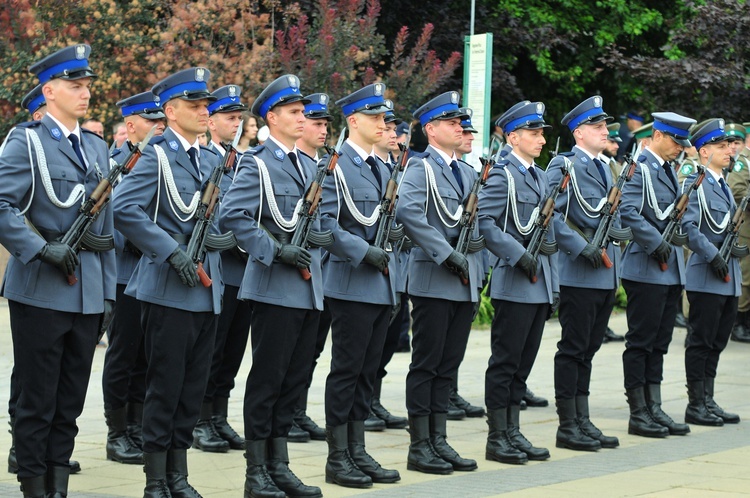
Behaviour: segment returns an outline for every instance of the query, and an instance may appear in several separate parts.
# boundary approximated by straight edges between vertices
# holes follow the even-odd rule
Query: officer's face
[[[435,144],[445,151],[454,151],[461,146],[463,139],[463,130],[459,117],[446,120],[433,120],[425,125],[425,131],[430,142]]]
[[[325,143],[328,133],[328,129],[327,127],[328,121],[325,119],[305,119],[303,135],[300,140],[309,148],[314,149],[322,148]]]
[[[45,99],[53,114],[60,119],[79,119],[84,117],[88,110],[90,98],[90,87],[92,82],[92,78],[80,78],[82,79],[71,80],[55,79],[46,84],[43,89]]]
[[[306,119],[304,115],[304,105],[300,102],[296,102],[286,105],[276,106],[266,114],[266,120],[272,135],[280,140],[284,141],[285,145],[296,142],[303,134]]]
[[[727,141],[722,141],[722,142],[704,145],[700,150],[700,155],[705,163],[710,157],[711,161],[709,166],[716,169],[726,168],[730,163],[731,151]]]
[[[150,120],[137,115],[126,117],[126,127],[128,131],[128,136],[132,143],[136,144],[142,141],[150,131],[152,127],[156,126],[154,133],[154,136],[158,136],[162,135],[165,128],[165,123],[164,119]]]
[[[355,133],[368,144],[374,145],[380,142],[386,129],[386,126],[384,121],[385,113],[375,114],[373,115],[360,113],[356,113],[348,117],[347,122],[350,129],[350,133]]]
[[[619,143],[616,141],[612,140],[608,140],[606,151],[609,155],[610,157],[614,157],[616,156],[619,149]]]
[[[679,144],[671,137],[665,134],[660,131],[656,130],[653,135],[651,148],[661,157],[666,161],[671,161],[677,158],[678,155],[684,150],[684,146]]]
[[[385,125],[385,131],[384,131],[380,141],[378,142],[377,146],[380,150],[388,152],[394,152],[398,150],[398,145],[396,131],[396,124],[392,122]]]
[[[174,99],[165,104],[164,111],[170,126],[191,142],[195,141],[199,134],[205,134],[208,128],[208,99],[191,100]]]
[[[518,153],[523,158],[529,162],[540,156],[543,147],[546,143],[544,136],[544,131],[542,127],[538,129],[520,129],[510,133],[508,137],[513,148],[514,152]]]
[[[603,151],[607,145],[609,132],[607,128],[606,121],[602,120],[597,123],[591,124],[584,124],[578,127],[574,132],[574,136],[576,139],[576,144],[582,147],[590,153],[597,154]]]
[[[732,140],[729,144],[730,152],[732,156],[733,157],[737,157],[738,154],[742,147],[743,143],[742,141],[738,140]]]
[[[456,154],[470,154],[472,150],[472,143],[475,138],[473,133],[465,130],[462,134],[462,141],[460,146],[456,150]]]
[[[230,112],[218,112],[209,117],[208,126],[214,142],[222,142],[231,143],[233,140],[242,120],[242,116],[241,111],[232,111]]]

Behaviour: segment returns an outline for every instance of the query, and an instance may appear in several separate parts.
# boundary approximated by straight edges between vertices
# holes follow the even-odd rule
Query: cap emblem
[[[86,50],[84,45],[77,45],[76,48],[76,59],[81,60],[85,58],[85,52]]]
[[[450,97],[452,105],[453,104],[458,104],[459,98],[458,92],[452,91]]]

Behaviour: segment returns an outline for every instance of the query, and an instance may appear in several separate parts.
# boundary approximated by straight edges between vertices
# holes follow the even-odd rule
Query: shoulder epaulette
[[[200,149],[201,151],[205,151],[215,155],[218,156],[219,154],[214,150],[213,149],[206,146],[202,146],[201,144]]]
[[[314,161],[313,157],[312,157],[308,154],[300,149],[297,149],[300,154],[301,154],[307,158]]]
[[[509,164],[510,163],[509,159],[505,158],[503,158],[493,166],[493,170],[495,168],[503,168]]]
[[[260,152],[265,149],[265,145],[261,144],[252,149],[248,150],[247,152],[251,154],[256,154]]]
[[[429,154],[423,151],[424,152],[413,151],[415,150],[410,150],[409,155],[409,159],[414,158],[424,158],[429,157]]]
[[[165,141],[165,138],[161,135],[152,137],[149,143],[149,145],[153,145],[161,143]]]
[[[110,154],[110,158],[113,158],[122,153],[123,153],[122,149],[118,148],[115,148]]]
[[[571,151],[567,151],[569,152],[560,152],[556,157],[560,156],[569,157],[575,157],[575,152]]]
[[[17,128],[28,128],[37,127],[41,125],[41,121],[36,120],[38,121],[30,121],[19,123],[14,126]]]
[[[91,135],[94,136],[100,140],[104,141],[104,139],[99,135],[92,131],[85,128],[81,128],[79,129],[83,132]]]

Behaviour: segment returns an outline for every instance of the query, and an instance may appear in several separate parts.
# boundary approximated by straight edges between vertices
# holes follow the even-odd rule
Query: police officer
[[[220,161],[216,154],[198,144],[198,135],[207,130],[208,104],[215,99],[206,87],[211,74],[207,69],[199,67],[182,70],[158,82],[151,90],[161,102],[168,126],[163,135],[152,140],[135,168],[125,177],[114,200],[117,229],[143,253],[125,292],[141,302],[141,321],[144,331],[147,368],[143,420],[143,449],[146,478],[145,496],[160,496],[168,491],[173,496],[199,496],[187,481],[187,450],[193,441],[192,431],[198,418],[208,376],[223,288],[219,252],[209,249],[202,264],[213,283],[208,288],[198,282],[195,264],[185,251],[195,224],[194,216],[203,184]]]
[[[337,101],[345,116],[349,136],[342,146],[333,181],[326,182],[321,205],[322,226],[333,233],[334,242],[326,250],[331,254],[324,266],[324,288],[327,305],[332,317],[331,329],[332,345],[331,369],[326,380],[326,427],[329,453],[326,465],[326,481],[349,487],[370,487],[373,482],[392,483],[401,479],[397,471],[382,468],[365,450],[364,423],[368,417],[370,401],[392,307],[395,303],[398,268],[385,249],[374,245],[380,212],[379,208],[389,176],[387,168],[372,155],[373,145],[380,140],[385,129],[384,117],[387,109],[384,99],[385,84],[375,82]]]
[[[622,283],[628,297],[626,346],[623,356],[624,384],[630,410],[628,433],[648,437],[665,437],[669,435],[685,435],[691,431],[687,425],[676,422],[661,409],[661,387],[664,359],[670,343],[685,277],[684,257],[682,247],[673,245],[663,240],[662,234],[668,223],[670,213],[681,192],[671,163],[690,143],[688,139],[690,126],[696,121],[669,111],[652,113],[654,119],[652,141],[636,160],[638,165],[631,180],[624,185],[620,210],[622,225],[632,230],[633,240],[625,249],[622,267]]]
[[[244,439],[228,424],[228,400],[244,355],[248,339],[252,309],[249,302],[238,300],[237,296],[245,268],[244,255],[235,248],[222,252],[222,275],[225,285],[222,309],[218,321],[215,345],[209,378],[198,421],[193,433],[193,447],[209,452],[225,452],[229,449],[244,450]],[[216,100],[208,105],[209,117],[208,126],[212,138],[207,147],[223,159],[227,152],[222,143],[232,143],[239,127],[242,123],[242,112],[248,108],[241,101],[241,88],[236,85],[225,85],[212,93]],[[224,174],[221,184],[222,198],[233,181],[237,167],[236,160]]]
[[[18,125],[11,133],[0,156],[0,170],[3,180],[0,190],[0,242],[11,254],[1,292],[8,301],[14,349],[14,361],[19,387],[14,430],[19,479],[25,497],[67,496],[71,456],[77,431],[76,420],[82,411],[95,348],[102,325],[109,321],[115,298],[115,255],[112,249],[101,251],[102,247],[76,252],[69,246],[58,241],[76,220],[82,200],[88,197],[109,169],[107,146],[99,137],[80,128],[78,121],[88,110],[92,78],[96,76],[89,66],[90,46],[81,44],[62,49],[33,64],[29,70],[38,77],[48,112],[41,120]],[[111,207],[107,206],[88,232],[110,245],[113,228]]]
[[[562,122],[572,133],[576,144],[571,152],[560,154],[551,161],[547,170],[550,186],[557,186],[562,175],[562,167],[566,165],[570,168],[571,178],[569,187],[557,197],[556,208],[560,215],[554,217],[555,234],[560,250],[558,257],[561,300],[559,317],[562,328],[562,335],[555,358],[555,393],[560,424],[557,431],[556,446],[575,450],[594,451],[602,447],[611,448],[620,445],[617,438],[604,435],[589,419],[589,390],[593,357],[600,347],[615,301],[615,294],[618,287],[620,249],[611,242],[605,248],[613,264],[611,268],[604,267],[602,250],[590,243],[601,217],[600,209],[613,183],[609,170],[597,157],[606,146],[608,137],[607,123],[613,119],[602,110],[602,97],[594,96],[585,100],[563,117]]]
[[[298,151],[294,143],[302,136],[305,119],[303,105],[310,102],[300,93],[300,80],[295,75],[284,75],[268,85],[252,104],[252,113],[264,119],[270,132],[269,138],[252,153],[243,155],[234,182],[225,195],[220,222],[223,230],[233,230],[240,246],[249,256],[238,298],[252,302],[251,336],[253,360],[246,386],[244,405],[246,452],[245,496],[262,497],[304,496],[311,497],[322,496],[320,488],[306,485],[289,469],[287,438],[293,420],[294,408],[308,379],[314,352],[320,310],[323,306],[323,285],[319,249],[309,249],[290,244],[297,223],[296,206],[311,185],[316,169],[312,161]],[[308,267],[311,277],[306,281],[298,270]],[[320,230],[316,222],[313,230]]]
[[[414,114],[420,122],[429,144],[424,154],[414,154],[410,159],[400,187],[400,199],[397,208],[397,220],[404,225],[407,235],[415,244],[410,253],[407,288],[412,304],[413,331],[412,358],[406,382],[406,397],[411,441],[407,461],[407,469],[428,473],[447,474],[454,470],[469,471],[477,468],[476,461],[463,458],[448,444],[446,423],[452,377],[463,359],[475,305],[480,299],[479,293],[483,272],[480,253],[463,254],[454,250],[455,243],[460,233],[460,209],[469,194],[477,174],[472,168],[456,160],[455,149],[461,145],[463,130],[460,122],[468,116],[459,110],[459,93],[453,91],[441,94],[421,106]],[[473,236],[478,237],[476,226]]]
[[[544,129],[551,127],[544,122],[544,103],[530,102],[502,115],[500,124],[507,135],[513,150],[492,169],[486,185],[479,194],[479,228],[486,241],[488,249],[497,257],[489,290],[495,312],[491,332],[491,355],[485,377],[485,399],[488,411],[489,435],[487,441],[487,459],[505,463],[518,464],[531,460],[547,460],[550,455],[548,449],[535,447],[520,433],[520,404],[526,392],[526,381],[532,369],[541,340],[545,322],[560,303],[556,254],[540,253],[536,256],[528,252],[527,246],[534,229],[539,206],[550,190],[545,172],[534,163],[545,143]],[[545,241],[554,246],[554,227],[550,227]]]
[[[146,383],[145,379],[147,368],[144,345],[144,335],[140,320],[140,303],[132,296],[125,294],[126,287],[141,256],[140,251],[119,232],[115,230],[115,246],[117,257],[117,310],[110,329],[102,376],[102,388],[106,420],[108,428],[106,449],[107,459],[121,463],[142,464],[142,420]],[[160,136],[165,128],[165,116],[153,93],[149,91],[126,98],[117,103],[125,122],[128,137],[121,147],[112,151],[111,160],[115,162],[124,161],[133,146],[142,142],[153,126],[155,136]]]
[[[728,261],[721,256],[718,249],[727,235],[726,226],[737,208],[721,171],[729,165],[731,156],[723,119],[713,119],[694,132],[691,139],[698,151],[701,163],[706,166],[706,177],[696,195],[691,196],[687,211],[682,221],[682,228],[688,237],[688,244],[693,253],[688,262],[686,281],[686,290],[690,305],[689,319],[693,332],[690,336],[685,354],[685,365],[689,402],[685,414],[685,422],[701,425],[720,426],[726,423],[739,423],[740,419],[738,415],[724,411],[714,400],[714,388],[720,355],[727,344],[737,311],[738,299],[741,293],[741,274],[737,258],[730,256]]]
[[[733,166],[727,177],[727,182],[732,192],[735,202],[739,205],[743,197],[747,195],[750,188],[750,148],[745,144],[748,134],[744,125],[727,125],[726,129],[735,136],[742,137],[742,147],[736,154],[736,158]],[[731,339],[738,342],[750,343],[750,258],[741,258],[740,265],[743,274],[742,283],[742,292],[739,300],[737,318],[732,331]],[[740,226],[740,235],[739,240],[741,244],[750,244],[750,223],[746,222]]]
[[[618,163],[616,159],[618,151],[622,142],[620,135],[620,123],[612,123],[607,125],[608,133],[608,139],[606,148],[601,153],[600,159],[610,168],[610,172],[613,179],[617,178],[621,172],[622,166]]]
[[[287,438],[292,442],[305,442],[311,439],[325,441],[327,432],[306,414],[308,395],[317,361],[324,348],[331,322],[331,317],[324,300],[324,308],[320,315],[313,359],[306,387],[302,392],[295,408],[294,422]],[[325,145],[328,134],[328,125],[333,119],[328,110],[329,96],[324,93],[315,93],[305,97],[311,102],[305,105],[304,113],[305,118],[303,134],[296,142],[298,150],[309,157],[316,165],[320,159],[318,151]]]

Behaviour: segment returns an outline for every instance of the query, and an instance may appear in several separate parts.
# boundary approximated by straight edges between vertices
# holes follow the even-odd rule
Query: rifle
[[[79,209],[79,214],[73,224],[62,237],[61,242],[69,246],[77,253],[83,245],[97,251],[105,251],[111,249],[113,245],[113,238],[111,234],[100,236],[90,233],[90,228],[109,202],[112,190],[119,182],[122,175],[128,174],[142,155],[143,151],[155,132],[156,126],[154,126],[143,140],[136,146],[131,146],[131,150],[123,162],[112,167],[106,177],[101,179],[99,183],[92,193]],[[68,284],[72,286],[78,281],[74,274],[68,274],[67,278]]]
[[[478,209],[478,195],[482,187],[485,185],[491,169],[494,163],[486,158],[480,158],[483,168],[481,173],[474,182],[464,205],[464,209],[459,224],[461,227],[455,249],[456,251],[465,256],[469,253],[481,251],[485,246],[485,241],[483,235],[476,239],[471,239],[476,223],[476,216]],[[464,285],[468,285],[469,281],[467,276],[459,273],[459,277]]]
[[[399,224],[393,227],[393,222],[395,218],[395,209],[398,198],[398,175],[404,170],[408,158],[406,158],[408,151],[403,144],[399,144],[399,148],[404,147],[399,163],[394,167],[386,187],[386,191],[380,205],[380,213],[374,246],[386,250],[388,243],[395,244],[401,241],[405,234],[403,225]],[[383,271],[384,276],[389,274],[387,266]]]
[[[318,232],[312,232],[312,224],[316,218],[323,188],[323,183],[326,176],[332,174],[336,166],[345,137],[346,128],[344,127],[341,131],[335,150],[325,145],[328,156],[327,164],[318,168],[315,178],[310,186],[298,211],[298,221],[290,243],[293,245],[305,248],[309,246],[318,247],[324,247],[333,243],[333,236],[330,231]],[[312,277],[308,268],[298,268],[303,280],[308,280]]]
[[[210,247],[214,250],[223,250],[230,249],[236,246],[236,238],[232,232],[216,236],[209,233],[216,213],[216,206],[220,192],[220,185],[224,174],[233,168],[238,153],[236,147],[243,132],[243,123],[241,120],[232,144],[222,144],[226,151],[222,163],[213,168],[208,181],[205,185],[200,202],[193,216],[196,222],[187,247],[186,253],[196,266],[196,274],[204,287],[212,286],[212,281],[205,271],[203,265],[203,260],[207,247],[207,242],[211,239]]]
[[[561,137],[558,137],[556,142],[556,146],[553,152],[550,153],[551,158],[553,158],[557,156],[559,152],[560,138]]]
[[[690,194],[699,187],[706,175],[705,169],[702,165],[697,165],[698,175],[689,186],[685,192],[684,190],[675,202],[674,207],[669,217],[669,221],[662,235],[662,241],[679,246],[684,246],[687,242],[687,236],[681,233],[677,233],[681,220],[687,210]],[[659,262],[660,270],[665,272],[668,268],[668,264]],[[711,158],[708,159],[710,164]]]
[[[570,179],[570,161],[564,157],[565,162],[561,168],[562,175],[556,187],[548,192],[545,198],[540,201],[538,213],[532,229],[532,236],[527,246],[527,250],[535,260],[540,252],[547,255],[554,254],[557,250],[556,244],[551,244],[546,241],[546,237],[554,212],[555,205],[558,195],[564,191]],[[530,280],[533,284],[537,282],[537,277],[533,276]]]
[[[727,229],[727,234],[722,243],[719,253],[728,266],[732,256],[740,258],[750,254],[750,250],[747,245],[740,245],[736,243],[739,236],[739,232],[740,226],[745,222],[745,211],[750,201],[750,188],[747,194],[741,201]],[[730,283],[731,278],[728,273],[723,280]]]
[[[623,169],[618,177],[616,184],[612,186],[608,194],[607,200],[600,212],[601,214],[600,221],[591,243],[602,251],[601,256],[603,264],[607,268],[611,268],[613,264],[606,251],[610,240],[619,241],[617,242],[631,240],[633,236],[632,231],[629,227],[625,228],[617,228],[613,226],[615,215],[620,203],[622,194],[622,190],[626,182],[631,180],[636,168],[636,161],[628,155],[625,155],[625,162],[630,165]]]

